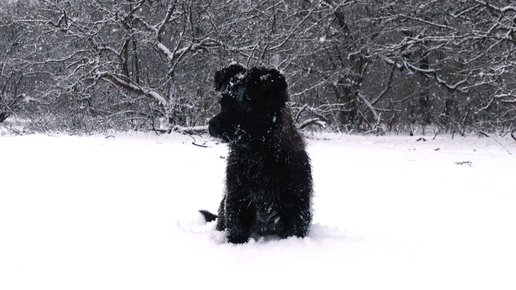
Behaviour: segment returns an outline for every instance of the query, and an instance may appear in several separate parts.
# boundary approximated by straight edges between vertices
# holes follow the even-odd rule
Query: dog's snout
[[[214,137],[218,137],[219,136],[220,126],[220,121],[218,118],[214,117],[209,120],[208,132],[209,130],[210,135]]]

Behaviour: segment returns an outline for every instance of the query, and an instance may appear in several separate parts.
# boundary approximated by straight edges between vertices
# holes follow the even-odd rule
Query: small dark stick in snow
[[[463,166],[461,165],[466,165],[470,167],[472,166],[472,162],[470,161],[464,161],[462,162],[455,162],[455,164],[459,165]]]

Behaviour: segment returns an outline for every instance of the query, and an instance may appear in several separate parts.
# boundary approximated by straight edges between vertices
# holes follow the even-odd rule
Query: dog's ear
[[[233,64],[216,72],[215,75],[215,87],[216,91],[222,91],[227,85],[231,79],[231,78],[240,73],[245,73],[246,69],[242,66],[237,64]]]
[[[247,98],[251,100],[256,99],[268,98],[269,100],[277,103],[282,106],[288,101],[287,84],[283,75],[277,69],[256,68],[252,68],[247,73],[245,83],[245,89]]]

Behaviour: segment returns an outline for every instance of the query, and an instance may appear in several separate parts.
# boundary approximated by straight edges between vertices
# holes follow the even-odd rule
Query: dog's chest
[[[244,152],[232,152],[228,158],[227,171],[227,178],[231,177],[236,180],[230,181],[228,182],[236,182],[240,186],[244,187],[248,190],[252,190],[255,194],[259,194],[264,191],[268,191],[283,182],[284,176],[288,170],[288,164],[289,158],[280,152],[268,151],[246,151]]]

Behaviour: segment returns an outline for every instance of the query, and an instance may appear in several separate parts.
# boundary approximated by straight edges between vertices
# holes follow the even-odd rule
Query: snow
[[[308,138],[308,150],[312,160],[315,188],[313,224],[309,236],[303,239],[291,238],[258,237],[243,245],[227,244],[223,233],[217,232],[214,223],[204,224],[199,208],[215,212],[222,196],[226,147],[212,139],[174,133],[160,136],[150,134],[121,134],[82,137],[34,135],[19,137],[0,137],[0,289],[253,289],[516,289],[516,196],[514,177],[516,166],[516,144],[510,137],[482,138],[473,136],[462,138],[445,135],[417,137],[399,136],[355,136],[319,133]],[[192,142],[210,147],[193,146]]]

